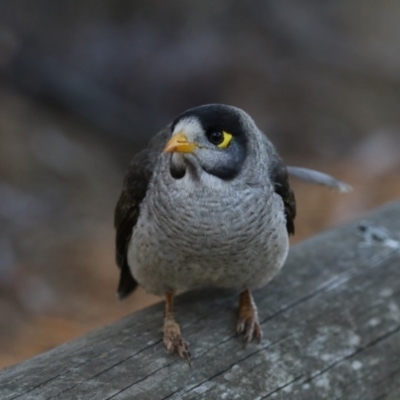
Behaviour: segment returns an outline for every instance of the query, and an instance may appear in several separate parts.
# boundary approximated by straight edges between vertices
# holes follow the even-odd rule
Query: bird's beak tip
[[[170,152],[193,153],[196,147],[198,147],[198,144],[193,142],[189,142],[185,134],[181,132],[177,133],[179,134],[176,134],[169,140],[164,148],[163,152],[170,153]]]

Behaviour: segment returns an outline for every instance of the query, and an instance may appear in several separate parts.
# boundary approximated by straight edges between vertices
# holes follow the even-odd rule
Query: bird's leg
[[[239,306],[239,315],[237,325],[237,333],[244,334],[244,345],[250,342],[254,339],[261,341],[262,333],[259,322],[257,307],[255,303],[251,293],[249,289],[245,289],[240,295]]]
[[[170,353],[176,353],[182,358],[186,359],[190,366],[191,365],[190,358],[190,354],[189,350],[188,345],[181,335],[180,327],[176,322],[174,316],[173,309],[173,305],[174,293],[165,293],[165,311],[164,316],[163,337],[163,341],[165,346]]]

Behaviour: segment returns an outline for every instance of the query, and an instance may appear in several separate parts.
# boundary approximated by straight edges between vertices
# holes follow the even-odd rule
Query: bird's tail
[[[306,168],[292,166],[288,166],[287,168],[290,175],[306,182],[325,186],[343,193],[351,191],[352,187],[348,184],[344,182],[340,181],[329,175],[318,171]]]

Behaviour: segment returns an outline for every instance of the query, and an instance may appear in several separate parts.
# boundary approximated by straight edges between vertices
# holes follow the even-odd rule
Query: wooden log
[[[398,400],[400,396],[400,201],[375,212],[364,219],[319,235],[293,248],[282,272],[270,284],[254,293],[257,302],[264,335],[260,344],[250,344],[244,349],[239,338],[235,334],[235,312],[237,305],[237,293],[216,290],[196,291],[182,295],[177,300],[175,310],[185,337],[190,342],[192,354],[192,369],[182,360],[167,353],[161,339],[163,308],[161,304],[146,309],[104,328],[0,372],[0,399],[192,399],[196,398],[217,399],[372,399]]]

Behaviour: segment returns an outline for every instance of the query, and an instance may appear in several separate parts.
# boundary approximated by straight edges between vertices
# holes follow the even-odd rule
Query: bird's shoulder
[[[133,225],[136,224],[138,208],[141,202],[144,198],[146,194],[148,186],[160,157],[162,150],[170,136],[169,125],[152,138],[147,147],[134,156],[130,163],[124,179],[122,191],[115,210],[114,222],[115,228],[119,228],[121,224],[129,220]]]
[[[125,297],[136,287],[136,283],[131,275],[128,263],[127,256],[128,248],[132,233],[132,230],[136,224],[140,213],[140,205],[146,195],[147,190],[153,174],[161,155],[162,150],[170,136],[170,127],[169,125],[154,136],[146,148],[139,152],[132,160],[124,178],[123,187],[115,209],[114,218],[114,224],[116,231],[116,260],[117,264],[121,270],[121,274],[118,292],[121,298]]]

